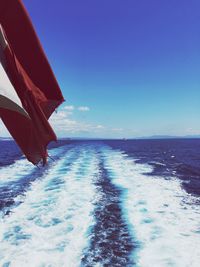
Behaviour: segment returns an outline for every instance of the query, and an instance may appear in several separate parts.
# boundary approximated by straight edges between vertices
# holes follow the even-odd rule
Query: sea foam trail
[[[19,191],[22,191],[23,184],[25,188],[25,184],[20,181],[25,177],[29,175],[33,172],[34,168],[31,164],[27,163],[24,159],[20,159],[22,160],[19,160],[15,163],[9,166],[4,167],[0,169],[0,216],[3,214],[8,212],[10,206],[11,206],[15,203],[14,199],[19,193]],[[24,181],[27,185],[28,180]]]
[[[27,161],[27,159],[23,158],[16,160],[16,162],[10,165],[6,166],[0,167],[0,186],[7,183],[16,181],[21,179],[21,177],[31,174],[36,168],[33,164]],[[58,147],[60,148],[53,149],[49,152],[54,159],[54,157],[56,158],[63,154],[66,149],[66,147],[69,149],[71,148],[71,145],[67,145],[69,146]]]
[[[124,190],[122,201],[124,215],[132,231],[132,235],[139,241],[139,247],[132,255],[138,267],[150,267],[154,266],[165,267],[171,266],[178,267],[198,267],[200,262],[200,214],[199,207],[195,205],[195,199],[183,190],[178,179],[172,179],[166,180],[160,177],[152,177],[145,174],[153,170],[147,165],[137,164],[123,153],[109,149],[104,149],[105,162],[107,170],[114,184]]]
[[[50,150],[51,157],[55,158],[53,163],[50,159],[50,164],[48,164],[44,167],[39,169],[31,164],[26,160],[22,158],[17,160],[14,164],[0,168],[0,216],[3,214],[9,214],[11,207],[19,204],[21,200],[20,201],[20,196],[23,195],[33,181],[41,177],[45,176],[56,163],[59,158],[62,157],[63,153],[64,153],[71,148],[71,144],[67,146],[65,146],[55,149]]]
[[[0,241],[1,245],[0,254],[0,265],[14,267],[18,266],[23,267],[31,266],[35,267],[46,266],[67,266],[74,267],[80,265],[83,250],[89,242],[88,238],[90,226],[94,223],[92,214],[93,208],[93,201],[95,201],[95,188],[92,182],[98,170],[98,164],[95,152],[92,147],[83,145],[75,147],[70,150],[57,162],[46,176],[39,180],[35,180],[25,195],[23,203],[16,207],[10,215],[1,219],[0,224]]]
[[[101,154],[101,150],[99,147],[99,171],[98,175],[95,180],[95,184],[97,193],[97,200],[95,203],[94,218],[95,216],[95,223],[91,230],[90,239],[90,244],[85,252],[81,262],[83,267],[100,266],[110,266],[114,267],[125,266],[134,266],[134,261],[130,258],[130,254],[134,248],[135,249],[136,245],[131,236],[126,222],[123,217],[123,213],[122,208],[120,204],[121,200],[121,196],[122,190],[117,186],[112,183],[107,171],[104,166],[104,158]]]
[[[5,167],[1,167],[0,170],[0,185],[4,184],[11,181],[20,179],[23,176],[28,174],[32,172],[35,167],[25,159],[19,159],[14,163]]]

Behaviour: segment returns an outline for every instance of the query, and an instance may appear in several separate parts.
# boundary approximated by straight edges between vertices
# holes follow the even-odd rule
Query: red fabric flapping
[[[21,114],[17,114],[19,124],[15,127],[16,123],[12,124],[12,119],[15,120],[15,114],[8,109],[0,109],[0,116],[13,137],[17,142],[28,159],[36,165],[41,158],[45,164],[47,154],[46,147],[50,141],[56,140],[56,136],[48,121],[48,119],[57,106],[61,104],[64,100],[60,89],[49,64],[34,30],[28,15],[21,1],[19,0],[0,0],[0,25],[2,26],[7,45],[6,48],[2,48],[0,43],[0,59],[5,71],[17,93],[27,114],[29,115],[30,119],[24,118]]]
[[[5,31],[8,42],[14,54],[20,63],[30,79],[37,88],[43,93],[46,99],[46,100],[40,104],[45,114],[48,118],[59,104],[61,104],[64,100],[60,89],[49,64],[36,34],[26,10],[20,0],[0,0],[0,23]],[[36,93],[32,90],[34,95]]]

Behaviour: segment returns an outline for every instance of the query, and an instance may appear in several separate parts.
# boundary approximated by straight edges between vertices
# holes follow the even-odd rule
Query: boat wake
[[[1,194],[8,192],[6,201],[2,202],[0,225],[0,265],[4,267],[29,266],[39,267],[44,266],[65,267],[92,266],[134,266],[143,267],[156,266],[163,267],[172,266],[183,267],[189,266],[198,267],[200,260],[200,213],[193,197],[184,191],[179,180],[175,178],[167,179],[157,176],[149,176],[148,174],[153,168],[149,165],[135,163],[135,159],[127,156],[123,151],[111,149],[110,147],[100,143],[82,143],[55,148],[51,151],[52,157],[56,160],[44,169],[39,169],[31,166],[22,159],[9,166],[0,168],[0,189]]]

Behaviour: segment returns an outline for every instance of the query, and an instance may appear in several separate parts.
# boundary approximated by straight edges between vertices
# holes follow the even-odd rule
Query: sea
[[[114,140],[60,140],[49,147],[49,156],[48,163],[45,167],[32,165],[23,156],[14,141],[7,139],[0,139],[0,266],[5,267],[133,267],[200,267],[200,139]]]

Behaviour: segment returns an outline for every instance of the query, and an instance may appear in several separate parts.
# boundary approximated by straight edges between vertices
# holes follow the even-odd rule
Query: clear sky
[[[154,135],[160,134],[177,135],[200,134],[200,0],[80,0],[23,0],[30,15],[48,58],[60,85],[66,101],[51,120],[59,136],[118,137],[130,137]]]

